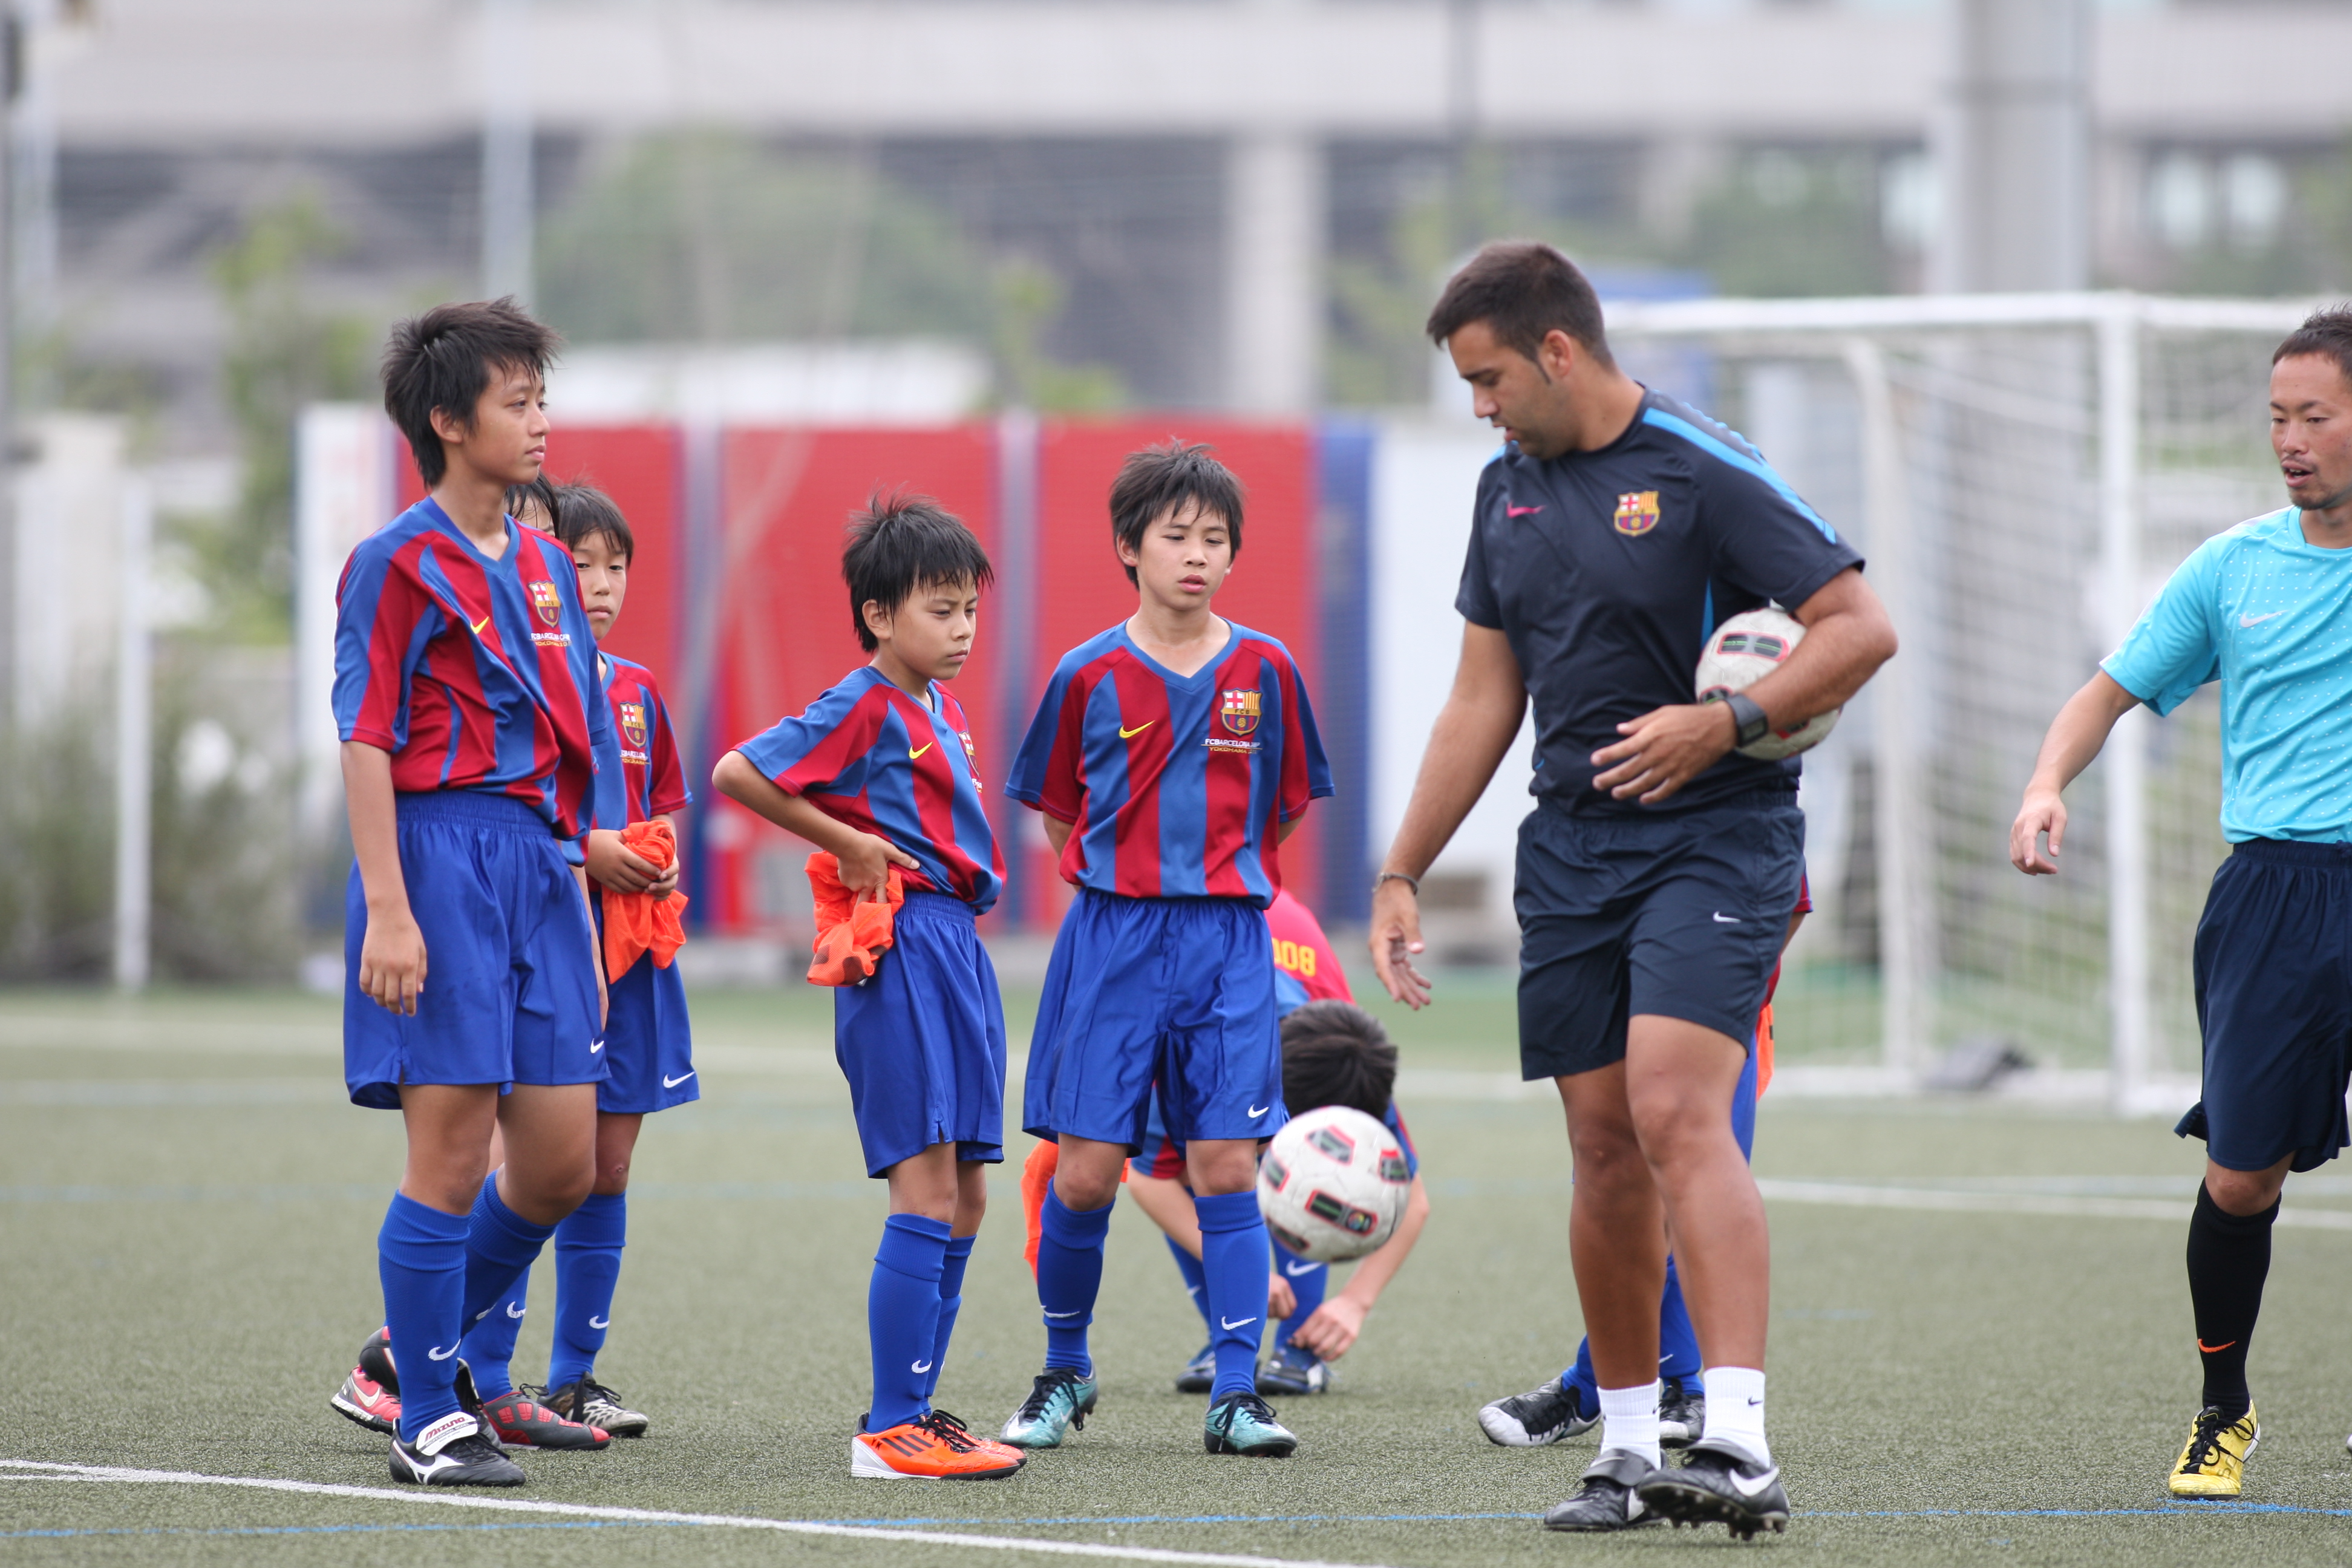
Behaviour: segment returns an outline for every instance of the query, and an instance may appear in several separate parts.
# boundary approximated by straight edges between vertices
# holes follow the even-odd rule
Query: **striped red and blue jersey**
[[[1062,657],[1015,760],[1005,793],[1073,826],[1059,868],[1066,880],[1082,888],[1136,898],[1233,897],[1266,908],[1281,886],[1276,829],[1335,791],[1303,682],[1279,640],[1234,624],[1224,650],[1193,676],[1181,679],[1139,650],[1122,623]]]
[[[599,748],[608,743],[609,713],[598,692],[594,640],[579,599],[576,569],[565,549],[550,536],[507,522],[507,549],[495,560],[479,551],[429,496],[360,543],[347,562],[339,586],[332,701],[340,735],[388,752],[396,792],[465,790],[511,796],[530,803],[561,838],[575,839],[586,826]]]
[[[693,801],[685,780],[675,731],[651,670],[640,664],[604,653],[604,690],[609,708],[610,744],[599,753],[593,825],[618,831],[630,824],[677,812]]]
[[[1005,866],[983,809],[970,724],[955,698],[934,681],[928,704],[908,694],[870,665],[855,671],[795,718],[787,718],[735,748],[785,793],[802,797],[836,821],[884,838],[917,859],[919,868],[903,873],[906,885],[955,896],[985,912],[1003,889]]]
[[[1274,951],[1277,1013],[1284,1016],[1312,1000],[1354,1000],[1344,970],[1315,913],[1291,892],[1283,889],[1267,908],[1266,917]]]

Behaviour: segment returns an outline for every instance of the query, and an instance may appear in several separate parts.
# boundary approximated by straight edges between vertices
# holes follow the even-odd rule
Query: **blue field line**
[[[1008,1519],[955,1518],[852,1518],[820,1520],[808,1522],[873,1527],[931,1528],[995,1526],[1044,1527],[1079,1527],[1114,1525],[1323,1524],[1454,1522],[1540,1520],[1541,1512],[1507,1511],[1424,1514],[1311,1515],[1058,1516]],[[1791,1519],[2087,1518],[2205,1516],[2218,1514],[2277,1514],[2352,1518],[2352,1510],[2284,1504],[2219,1500],[2141,1508],[2070,1509],[1855,1510],[1798,1510]]]

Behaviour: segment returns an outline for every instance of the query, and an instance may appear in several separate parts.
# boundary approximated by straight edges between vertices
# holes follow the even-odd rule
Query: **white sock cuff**
[[[1662,1384],[1654,1380],[1648,1384],[1619,1389],[1601,1388],[1598,1391],[1602,1422],[1600,1451],[1617,1450],[1634,1454],[1654,1468],[1661,1463],[1659,1405]]]
[[[1706,1398],[1704,1442],[1730,1444],[1747,1454],[1756,1464],[1769,1464],[1769,1450],[1765,1433],[1765,1374],[1761,1370],[1738,1367],[1707,1367],[1703,1373]]]

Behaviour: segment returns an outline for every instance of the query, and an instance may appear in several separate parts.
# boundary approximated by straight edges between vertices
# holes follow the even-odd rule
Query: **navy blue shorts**
[[[599,1017],[593,934],[579,885],[546,821],[519,799],[452,790],[396,796],[397,840],[408,901],[426,948],[426,976],[414,1017],[388,1012],[359,991],[361,956],[367,922],[365,894],[356,866],[346,887],[344,1047],[347,1086],[354,1104],[398,1110],[401,1084],[558,1085],[604,1080],[607,1075]]]
[[[1083,889],[1064,917],[1053,949],[1027,1065],[1024,1126],[1032,1135],[1054,1141],[1062,1133],[1142,1150],[1156,1082],[1171,1134],[1181,1140],[1265,1139],[1284,1125],[1281,1057],[1271,939],[1263,911],[1243,900],[1216,898],[1138,899]]]
[[[2231,1171],[2263,1171],[2291,1156],[2293,1171],[2307,1172],[2336,1157],[2349,1141],[2345,1094],[2352,1069],[2352,846],[2255,840],[2238,844],[2215,874],[2194,942],[2195,993],[2202,1039],[2202,1099],[2177,1125],[2179,1134],[2203,1138],[2212,1162]]]
[[[978,935],[972,906],[952,896],[909,889],[894,920],[894,942],[867,982],[835,990],[836,1058],[848,1082],[868,1176],[883,1176],[890,1167],[937,1144],[955,1142],[958,1161],[1001,1163],[1007,1050],[996,973]]]
[[[608,979],[608,1007],[605,1035],[609,1077],[598,1089],[598,1110],[608,1114],[651,1113],[698,1099],[698,1079],[692,1060],[691,1032],[682,980],[676,963],[661,968],[648,952],[640,956],[621,977]],[[601,889],[596,906],[601,937],[603,902]]]
[[[1791,795],[1769,791],[1684,811],[1637,815],[1573,815],[1546,805],[1527,816],[1519,834],[1515,904],[1523,936],[1518,1005],[1523,1079],[1530,1081],[1592,1071],[1623,1059],[1630,1016],[1654,1015],[1686,1020],[1724,1034],[1751,1050],[1755,1026],[1802,882],[1804,819]]]

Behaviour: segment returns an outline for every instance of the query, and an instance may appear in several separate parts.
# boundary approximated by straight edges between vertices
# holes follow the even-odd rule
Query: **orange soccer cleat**
[[[852,1437],[850,1447],[853,1479],[991,1479],[1011,1475],[1025,1464],[1025,1456],[1003,1445],[976,1437],[953,1420],[935,1414],[876,1433],[861,1431]]]

